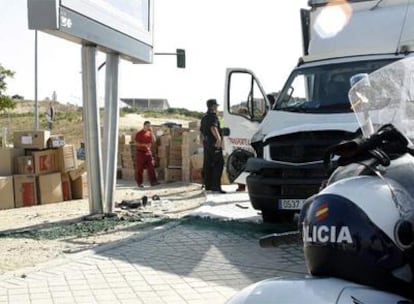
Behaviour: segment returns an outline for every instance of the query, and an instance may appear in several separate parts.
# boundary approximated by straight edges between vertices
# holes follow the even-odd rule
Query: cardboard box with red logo
[[[37,204],[37,197],[36,176],[34,175],[13,175],[14,185],[15,207],[21,207],[32,206]]]
[[[37,174],[41,174],[58,172],[59,170],[59,166],[57,150],[55,149],[47,149],[49,150],[36,151],[32,152],[32,154],[34,161],[34,165],[35,171],[33,171]]]
[[[65,201],[72,200],[71,182],[70,179],[69,174],[66,173],[62,173],[61,176],[62,186],[63,200]]]
[[[191,174],[191,182],[196,183],[200,183],[204,182],[202,180],[202,169],[198,168],[199,169],[192,169]]]
[[[19,156],[15,158],[16,166],[16,174],[34,174],[34,167],[33,156]]]

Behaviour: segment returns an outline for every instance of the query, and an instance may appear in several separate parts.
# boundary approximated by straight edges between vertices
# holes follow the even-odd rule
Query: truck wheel
[[[254,156],[255,155],[251,152],[240,148],[238,148],[231,153],[227,159],[226,164],[226,169],[229,180],[232,183],[240,174],[245,168],[247,161],[249,158]]]
[[[262,214],[262,218],[264,223],[285,223],[292,222],[294,218],[294,212],[281,212],[265,210],[261,210]]]

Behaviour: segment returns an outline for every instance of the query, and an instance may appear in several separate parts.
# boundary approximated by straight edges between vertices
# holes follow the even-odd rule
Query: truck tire
[[[232,183],[241,173],[245,168],[247,161],[249,158],[254,156],[255,155],[251,152],[244,149],[238,148],[231,153],[227,159],[226,165],[226,169],[229,181]]]

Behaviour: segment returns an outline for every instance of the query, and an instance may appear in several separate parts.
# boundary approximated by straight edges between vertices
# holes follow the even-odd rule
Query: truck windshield
[[[349,80],[351,76],[360,73],[370,73],[394,60],[377,60],[339,63],[322,65],[318,66],[298,68],[293,71],[282,91],[281,91],[275,104],[273,110],[279,110],[293,112],[320,113],[337,113],[352,112],[350,106],[348,95],[350,84]]]

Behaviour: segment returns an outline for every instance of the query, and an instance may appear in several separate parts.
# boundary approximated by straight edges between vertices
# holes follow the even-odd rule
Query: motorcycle
[[[349,94],[350,105],[356,116],[360,127],[360,135],[352,140],[343,142],[327,150],[325,161],[326,169],[332,171],[328,180],[319,193],[307,199],[300,213],[298,234],[302,240],[305,260],[309,275],[298,278],[279,277],[261,281],[245,288],[230,299],[227,304],[256,303],[338,303],[344,304],[385,303],[405,304],[413,303],[414,295],[414,149],[410,138],[414,136],[414,57],[407,57],[386,66],[370,74],[360,74],[352,76]],[[286,234],[271,234],[259,240],[262,247],[276,246]]]

